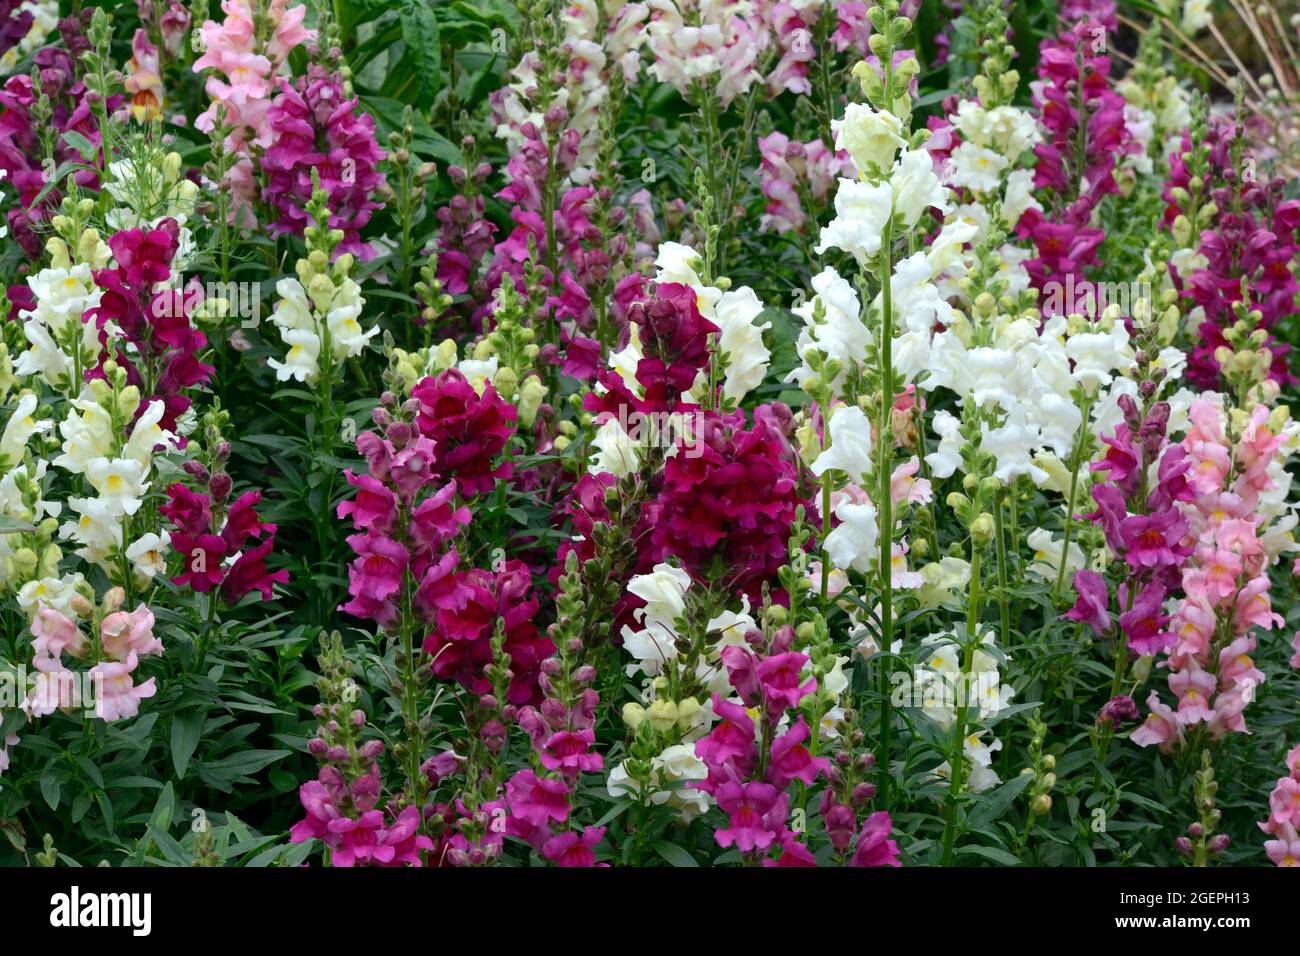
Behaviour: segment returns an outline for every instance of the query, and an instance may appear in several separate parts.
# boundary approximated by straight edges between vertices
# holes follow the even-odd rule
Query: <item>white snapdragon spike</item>
[[[1072,578],[1075,571],[1083,569],[1086,564],[1086,557],[1081,547],[1075,542],[1070,543],[1068,556],[1064,555],[1063,538],[1054,537],[1050,531],[1042,528],[1036,528],[1027,535],[1027,542],[1033,553],[1033,559],[1026,570],[1029,575],[1043,581],[1053,582],[1057,580],[1063,558],[1065,562],[1065,573],[1067,578]]]
[[[860,483],[873,471],[871,424],[862,408],[855,406],[839,406],[831,416],[827,426],[830,444],[812,464],[811,471],[819,478],[831,469],[837,469],[845,473],[851,482]]]
[[[984,793],[1002,782],[992,767],[992,755],[1002,749],[1002,743],[997,738],[987,745],[980,739],[986,731],[979,731],[966,736],[963,743],[963,750],[967,771],[965,788],[974,793]],[[949,762],[945,761],[934,769],[933,774],[943,780],[950,780],[951,768]]]
[[[328,330],[333,361],[340,361],[360,355],[368,343],[380,331],[377,325],[364,330],[359,321],[365,301],[357,284],[351,278],[345,278],[337,286],[326,276],[317,276],[309,292],[296,277],[279,280],[276,287],[279,297],[271,321],[279,328],[282,341],[290,347],[284,360],[268,359],[268,365],[276,371],[277,381],[313,382],[319,373],[319,364],[324,332]]]
[[[838,523],[825,540],[824,544],[827,554],[835,566],[843,570],[855,570],[866,574],[879,566],[877,509],[873,504],[855,502],[845,495],[833,510]]]
[[[707,812],[713,804],[707,793],[688,786],[665,787],[675,784],[687,784],[704,780],[708,775],[707,766],[695,755],[693,742],[671,745],[652,760],[651,782],[654,788],[650,796],[651,803],[668,806],[678,810],[680,819],[686,823]],[[613,798],[623,798],[639,794],[639,784],[629,775],[626,760],[612,768],[607,779],[607,791]]]
[[[968,189],[978,193],[992,193],[999,189],[1004,171],[1009,164],[1006,157],[992,150],[968,141],[961,144],[953,151],[950,159],[952,166],[948,182],[951,186]]]
[[[958,103],[957,111],[948,118],[960,134],[962,139],[978,146],[991,149],[1010,160],[1015,160],[1041,142],[1041,135],[1034,117],[1025,110],[1009,105],[986,109],[974,100],[963,100]]]
[[[997,657],[982,648],[993,648],[994,636],[990,630],[980,635],[979,644],[972,655],[972,666],[964,679],[962,650],[951,631],[928,636],[921,643],[924,656],[915,669],[914,701],[928,717],[945,729],[950,729],[956,720],[958,706],[963,703],[982,720],[995,715],[1009,706],[1014,690],[1002,681]]]
[[[36,395],[28,392],[23,394],[0,435],[0,467],[15,465],[23,459],[25,447],[33,435],[51,430],[54,421],[47,419],[39,419],[35,418],[38,402]]]
[[[859,367],[872,340],[870,333],[862,321],[860,300],[853,286],[834,269],[829,267],[813,278],[814,299],[794,308],[793,313],[805,322],[795,347],[803,363],[787,376],[801,385],[814,375],[808,361],[811,353],[818,352],[840,363],[840,370],[834,382],[836,390],[842,385],[850,369]],[[817,303],[821,304],[824,313],[821,322],[813,321]]]
[[[1037,428],[1028,422],[1025,409],[1021,406],[1007,416],[1001,425],[991,428],[987,421],[981,423],[981,448],[994,456],[996,464],[994,477],[1008,484],[1021,475],[1027,475],[1037,483],[1049,477],[1032,461],[1032,450],[1040,444],[1040,436]]]
[[[843,119],[832,121],[836,149],[848,152],[860,174],[864,174],[873,166],[882,173],[892,168],[898,150],[906,147],[902,120],[887,111],[879,111],[866,104],[850,103],[846,108]]]
[[[1098,332],[1081,332],[1070,336],[1066,343],[1066,353],[1074,364],[1072,373],[1075,380],[1091,391],[1112,382],[1115,372],[1130,365],[1133,360],[1133,353],[1129,343],[1129,335],[1123,323],[1116,320],[1108,331]]]

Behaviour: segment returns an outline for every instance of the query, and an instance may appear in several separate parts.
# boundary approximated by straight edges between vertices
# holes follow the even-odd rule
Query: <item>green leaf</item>
[[[42,796],[52,811],[59,807],[62,782],[54,767],[47,767],[40,777],[39,785]]]
[[[430,106],[439,89],[441,78],[441,51],[438,21],[426,0],[406,0],[400,11],[403,38],[418,75],[424,97]]]
[[[178,779],[184,778],[188,765],[200,738],[204,722],[205,715],[197,711],[188,711],[174,716],[170,733],[171,754],[173,767]]]
[[[698,863],[688,852],[681,847],[665,840],[656,840],[651,844],[653,848],[666,862],[675,867],[697,867]]]

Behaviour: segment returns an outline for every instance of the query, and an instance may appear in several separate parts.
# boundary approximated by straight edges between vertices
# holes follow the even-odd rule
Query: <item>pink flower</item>
[[[570,786],[563,780],[549,777],[539,778],[532,770],[526,769],[517,772],[507,783],[507,800],[511,815],[535,827],[545,827],[549,822],[562,823],[567,820],[570,812],[569,796],[571,792]]]
[[[1184,725],[1191,725],[1203,721],[1209,721],[1214,716],[1210,701],[1217,687],[1215,676],[1195,667],[1186,670],[1178,671],[1171,674],[1168,681],[1171,691],[1178,697],[1177,720]]]
[[[913,504],[926,504],[932,499],[931,483],[926,479],[914,479],[919,469],[919,457],[914,455],[909,461],[896,467],[891,476],[890,488],[892,501],[896,504],[906,501]]]
[[[340,518],[350,517],[356,530],[369,532],[379,535],[385,535],[391,532],[396,518],[396,497],[384,484],[370,475],[356,475],[348,468],[344,473],[347,482],[358,490],[356,498],[339,503],[336,514]]]
[[[1105,580],[1098,574],[1090,570],[1082,569],[1075,572],[1073,580],[1078,595],[1075,605],[1061,617],[1086,624],[1092,628],[1097,635],[1103,636],[1110,631],[1112,624],[1109,612],[1109,596]]]
[[[792,780],[799,780],[810,787],[815,781],[819,773],[829,773],[830,762],[824,758],[813,758],[803,743],[809,738],[809,728],[801,714],[794,725],[772,743],[768,780],[776,787],[785,789]]]
[[[606,831],[605,827],[587,826],[580,834],[576,831],[567,831],[550,838],[543,844],[542,855],[560,867],[590,867],[595,866],[594,849],[601,841]]]
[[[457,486],[455,481],[451,481],[420,503],[412,512],[409,532],[416,547],[434,550],[439,549],[446,540],[453,537],[470,524],[471,516],[469,509],[465,506],[455,507]]]
[[[557,771],[566,777],[572,779],[582,772],[596,772],[603,769],[604,763],[602,756],[589,750],[596,739],[591,727],[577,732],[567,731],[558,732],[547,737],[539,750],[539,760],[548,770]]]
[[[60,612],[41,604],[31,624],[31,632],[34,638],[32,645],[33,652],[38,656],[46,656],[57,660],[65,650],[74,658],[81,658],[86,653],[86,640],[75,622]]]
[[[1153,690],[1148,698],[1147,703],[1150,713],[1143,724],[1132,733],[1130,739],[1139,746],[1144,747],[1156,744],[1162,752],[1168,753],[1183,742],[1183,732],[1181,724],[1170,708],[1162,704],[1157,693]]]
[[[390,538],[359,534],[350,536],[346,539],[357,555],[349,569],[350,591],[353,595],[363,594],[376,601],[385,601],[400,590],[402,579],[409,557],[407,550],[399,543]]]
[[[898,856],[898,848],[896,842],[888,838],[892,831],[892,819],[886,811],[877,811],[867,818],[859,835],[850,866],[859,867],[901,866]]]
[[[108,722],[136,716],[139,711],[140,701],[154,696],[157,690],[155,679],[151,678],[139,685],[134,684],[132,673],[137,667],[137,654],[130,650],[125,661],[106,662],[95,666],[89,673],[96,695],[95,710],[96,716]]]
[[[801,684],[800,679],[802,670],[808,659],[806,655],[796,652],[788,652],[763,658],[758,664],[757,673],[762,686],[768,714],[775,720],[787,709],[796,709],[804,696],[817,691],[817,680],[811,677]]]
[[[728,780],[713,793],[720,809],[729,816],[729,826],[714,833],[719,846],[726,848],[734,846],[744,854],[768,849],[785,830],[788,799],[786,794],[773,785],[757,781],[740,782]]]
[[[146,656],[163,654],[162,642],[153,635],[154,615],[145,605],[141,604],[131,613],[118,611],[105,616],[100,625],[101,645],[104,651],[120,661],[127,661],[131,655]]]

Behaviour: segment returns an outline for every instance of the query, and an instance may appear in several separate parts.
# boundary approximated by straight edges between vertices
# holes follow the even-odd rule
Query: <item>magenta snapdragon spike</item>
[[[544,696],[539,706],[524,706],[518,710],[517,723],[528,735],[542,773],[529,769],[519,770],[507,783],[507,832],[530,843],[543,857],[561,867],[589,867],[595,865],[594,851],[606,833],[603,826],[578,826],[571,816],[576,807],[575,792],[581,773],[600,773],[605,766],[603,757],[593,749],[595,741],[594,723],[600,698],[591,685],[597,677],[594,666],[573,663],[582,652],[582,640],[572,639],[565,653],[550,657],[543,663],[538,681]]]
[[[1105,474],[1106,480],[1091,487],[1097,510],[1085,517],[1101,526],[1107,547],[1116,562],[1123,562],[1116,597],[1118,632],[1112,619],[1110,593],[1104,576],[1085,568],[1074,573],[1077,603],[1062,617],[1087,625],[1099,636],[1114,636],[1132,659],[1165,651],[1173,641],[1163,603],[1179,580],[1178,571],[1190,552],[1184,541],[1189,524],[1177,505],[1192,498],[1186,475],[1192,465],[1181,446],[1167,442],[1168,403],[1156,402],[1143,416],[1134,399],[1123,394],[1118,400],[1125,419],[1111,434],[1102,436],[1107,452],[1091,466],[1094,472]],[[1111,701],[1101,719],[1108,723],[1119,714]],[[1146,476],[1154,465],[1160,480],[1148,489]],[[1122,671],[1124,664],[1122,657],[1116,667]]]
[[[1190,384],[1200,390],[1224,388],[1216,351],[1229,344],[1223,333],[1237,321],[1236,308],[1240,303],[1259,313],[1257,326],[1268,333],[1264,346],[1274,355],[1270,377],[1282,386],[1294,381],[1287,358],[1290,347],[1271,332],[1279,321],[1294,313],[1300,285],[1291,267],[1300,251],[1296,237],[1300,222],[1300,200],[1284,200],[1285,179],[1256,174],[1254,160],[1246,156],[1239,169],[1233,159],[1233,146],[1243,133],[1230,119],[1218,118],[1209,122],[1204,143],[1194,144],[1206,148],[1209,169],[1200,186],[1217,185],[1208,192],[1217,209],[1210,227],[1193,239],[1204,264],[1184,276],[1173,270],[1181,293],[1204,312],[1191,344],[1186,375]],[[1185,134],[1182,149],[1170,157],[1171,176],[1163,192],[1167,203],[1164,222],[1170,226],[1182,213],[1192,213],[1177,201],[1189,196],[1192,176],[1186,156],[1194,149],[1190,134]]]
[[[31,259],[39,260],[42,256],[46,220],[59,208],[63,195],[59,188],[51,189],[38,204],[36,199],[47,185],[42,130],[37,127],[30,111],[40,93],[50,97],[52,112],[50,121],[56,131],[53,160],[57,166],[70,161],[83,162],[77,149],[63,138],[66,133],[78,133],[98,149],[101,145],[99,124],[91,108],[84,82],[80,80],[70,51],[55,47],[44,47],[34,57],[39,79],[39,89],[33,86],[32,75],[22,74],[9,77],[0,90],[0,169],[6,172],[5,182],[17,191],[19,202],[6,211],[10,233]],[[98,175],[94,169],[81,169],[73,174],[78,185],[84,188],[98,188]],[[106,105],[110,111],[116,110],[124,99],[115,94]]]
[[[1101,264],[1096,255],[1105,233],[1090,225],[1093,211],[1102,198],[1119,192],[1114,173],[1120,157],[1141,152],[1142,146],[1131,134],[1125,121],[1123,98],[1109,84],[1110,58],[1104,54],[1108,22],[1084,17],[1067,28],[1059,37],[1044,40],[1040,47],[1039,78],[1031,84],[1033,99],[1045,140],[1036,147],[1035,182],[1047,212],[1030,209],[1020,218],[1018,233],[1032,240],[1038,254],[1024,263],[1036,288],[1042,289],[1049,283],[1066,283],[1068,275],[1083,280],[1087,269]]]
[[[177,419],[194,404],[186,391],[210,381],[214,368],[198,360],[198,355],[208,344],[207,336],[193,325],[190,315],[202,299],[202,290],[196,285],[181,289],[165,288],[155,293],[155,286],[172,278],[171,264],[178,250],[179,228],[175,220],[166,217],[154,228],[122,230],[109,238],[108,243],[118,267],[96,271],[93,276],[102,293],[99,306],[87,314],[87,321],[95,321],[101,330],[110,321],[123,331],[126,342],[136,347],[133,354],[120,345],[114,354],[104,353],[103,360],[112,359],[127,370],[129,383],[140,387],[153,382],[153,392],[142,397],[140,412],[154,399],[162,399],[165,411],[160,423],[164,429],[175,430]],[[87,371],[87,378],[103,377],[102,367]],[[101,341],[107,342],[107,336],[101,331]]]
[[[292,82],[280,80],[278,94],[265,114],[272,145],[266,151],[262,164],[268,174],[261,198],[279,212],[279,219],[270,226],[272,234],[302,235],[310,219],[306,206],[313,193],[313,172],[329,196],[330,228],[343,230],[344,239],[333,254],[349,253],[363,260],[373,258],[377,251],[361,239],[361,232],[382,204],[371,196],[385,186],[385,178],[377,166],[387,156],[376,142],[374,117],[360,110],[357,97],[347,98],[341,77],[313,64],[308,73]]]

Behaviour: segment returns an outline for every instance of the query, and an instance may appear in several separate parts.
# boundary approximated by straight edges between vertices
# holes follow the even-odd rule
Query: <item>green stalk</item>
[[[892,442],[888,439],[893,396],[892,361],[892,290],[891,283],[893,230],[891,221],[884,229],[881,242],[882,305],[881,348],[882,401],[878,431],[877,492],[880,521],[881,631],[882,676],[885,683],[882,696],[879,737],[879,763],[882,769],[880,790],[883,805],[888,806],[890,782],[890,756],[892,721],[892,706],[889,689],[892,678],[892,659],[891,655],[893,627],[892,604],[892,542],[893,520],[891,490],[891,462]]]

